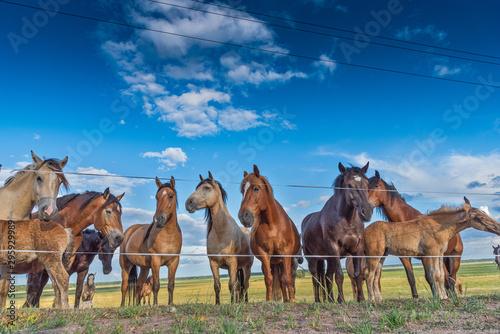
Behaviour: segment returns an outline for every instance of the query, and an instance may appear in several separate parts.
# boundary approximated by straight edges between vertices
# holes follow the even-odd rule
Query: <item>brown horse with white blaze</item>
[[[479,209],[471,207],[469,200],[464,197],[465,204],[457,208],[443,207],[428,214],[403,223],[378,221],[368,226],[365,231],[365,252],[367,256],[366,280],[369,297],[371,301],[378,301],[382,299],[376,280],[380,275],[385,257],[389,254],[400,256],[422,257],[427,256],[429,262],[426,272],[432,282],[433,296],[447,299],[444,281],[443,255],[447,248],[449,240],[456,234],[469,227],[500,235],[500,224]]]
[[[273,266],[276,272],[280,272],[281,289],[284,302],[295,302],[295,293],[293,287],[293,278],[291,270],[292,260],[300,248],[300,238],[297,228],[280,204],[274,197],[273,190],[267,179],[261,175],[259,170],[255,164],[252,173],[244,172],[244,178],[241,184],[242,201],[238,216],[244,227],[252,227],[250,244],[253,253],[262,263],[262,269],[264,276],[266,288],[266,301],[272,301]]]
[[[200,182],[196,188],[196,190],[186,201],[185,207],[188,212],[193,213],[197,210],[205,208],[205,216],[207,224],[207,254],[216,254],[216,256],[209,255],[210,266],[214,277],[214,287],[216,298],[216,304],[220,304],[220,283],[219,268],[227,269],[229,273],[229,290],[231,294],[231,302],[238,301],[248,301],[248,294],[249,280],[253,263],[253,255],[250,248],[250,238],[247,236],[248,230],[238,226],[235,221],[229,213],[226,206],[227,195],[221,184],[213,178],[212,174],[209,171],[209,177],[205,179],[200,175]]]
[[[334,182],[334,194],[325,204],[321,211],[312,213],[305,217],[302,223],[302,235],[303,251],[308,263],[309,269],[313,277],[315,301],[320,303],[320,284],[323,268],[323,261],[327,261],[326,288],[329,300],[334,301],[332,285],[334,272],[338,291],[338,302],[344,302],[343,288],[342,288],[344,277],[340,261],[341,258],[350,255],[357,256],[353,259],[354,265],[357,289],[358,293],[357,298],[358,302],[364,300],[362,287],[363,275],[361,265],[361,258],[364,254],[363,247],[364,222],[370,221],[373,210],[368,201],[368,179],[365,175],[369,166],[368,162],[363,168],[354,167],[345,168],[340,162],[338,166],[341,173]]]
[[[182,234],[177,219],[177,193],[175,187],[175,179],[171,177],[170,182],[164,184],[156,177],[156,184],[158,188],[156,194],[156,211],[151,224],[136,224],[127,229],[125,233],[125,238],[120,249],[120,265],[122,269],[122,299],[121,306],[125,306],[125,298],[130,284],[135,284],[134,300],[139,305],[142,288],[151,267],[153,279],[153,287],[154,305],[158,305],[158,294],[160,287],[159,273],[160,267],[166,265],[168,269],[168,304],[173,304],[173,294],[175,283],[175,275],[179,262],[179,255],[160,255],[164,254],[180,254],[182,243]],[[140,273],[136,283],[135,278],[136,266],[140,267]]]

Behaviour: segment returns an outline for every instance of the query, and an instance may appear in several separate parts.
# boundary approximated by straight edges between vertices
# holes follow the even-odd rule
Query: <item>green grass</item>
[[[483,295],[500,292],[500,286],[499,282],[500,274],[493,262],[468,262],[462,263],[457,276],[461,278],[465,296]],[[213,287],[213,279],[209,276],[198,278],[178,278],[175,283],[174,298],[174,304],[203,303],[211,304],[215,302]],[[404,270],[401,266],[383,268],[382,277],[382,296],[387,299],[411,299],[411,293]],[[121,282],[98,283],[94,299],[94,307],[119,307],[121,302]],[[296,302],[314,302],[311,276],[307,272],[304,278],[298,278],[296,282]],[[262,274],[255,274],[250,278],[249,298],[251,302],[265,301],[265,286]],[[415,261],[414,269],[417,289],[420,297],[431,297],[430,288],[425,280],[422,266]],[[41,307],[51,307],[53,300],[53,291],[51,285],[47,285],[41,300]],[[168,303],[167,280],[162,278],[159,296],[159,304],[164,305]],[[221,303],[230,303],[230,295],[228,289],[228,277],[221,279],[222,290],[221,295]],[[344,287],[344,294],[347,301],[352,300],[352,292],[349,278],[345,274]],[[16,305],[21,306],[24,302],[26,296],[24,287],[18,287],[16,294]],[[70,289],[70,305],[74,304],[74,284]],[[366,288],[364,286],[365,297],[367,297]],[[334,283],[334,292],[336,292],[336,287]]]

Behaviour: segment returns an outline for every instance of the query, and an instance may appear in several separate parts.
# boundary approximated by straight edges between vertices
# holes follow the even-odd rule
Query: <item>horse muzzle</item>
[[[360,219],[364,222],[369,222],[371,219],[373,213],[373,209],[371,205],[364,205],[362,206],[357,208],[357,211]]]
[[[112,271],[112,266],[110,265],[104,265],[103,268],[103,272],[106,276],[107,275]]]
[[[185,206],[186,210],[190,213],[192,214],[193,213],[196,211],[197,204],[195,203],[193,199],[189,198],[186,201]]]
[[[46,221],[52,219],[57,215],[58,211],[56,203],[56,201],[50,198],[43,198],[38,201],[37,205],[39,209],[38,211],[39,219]]]
[[[160,215],[156,215],[153,217],[153,221],[154,223],[156,228],[162,228],[165,226],[167,219],[165,215],[163,214],[158,214]]]
[[[107,237],[109,241],[110,246],[114,249],[120,246],[124,238],[123,233],[117,230],[112,230]]]
[[[244,212],[240,212],[238,216],[242,224],[247,228],[252,226],[254,222],[254,215],[252,212],[248,211],[242,211]]]

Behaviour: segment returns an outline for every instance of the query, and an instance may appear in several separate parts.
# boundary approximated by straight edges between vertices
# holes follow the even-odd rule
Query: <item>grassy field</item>
[[[462,281],[465,296],[486,295],[494,293],[500,293],[500,273],[492,261],[478,262],[462,263],[458,275]],[[198,278],[177,278],[174,293],[174,304],[202,303],[214,303],[213,281],[211,277],[202,277]],[[403,267],[384,267],[382,277],[382,294],[384,298],[393,299],[408,299],[412,297]],[[101,283],[97,282],[94,300],[94,307],[120,307],[121,295],[121,282]],[[296,279],[296,298],[297,302],[309,303],[314,301],[311,276],[306,272],[305,277]],[[249,298],[251,302],[265,301],[265,287],[262,274],[255,274],[250,278]],[[421,297],[431,297],[430,289],[425,280],[422,265],[415,265],[414,268],[418,292]],[[51,286],[47,284],[40,304],[44,308],[51,307],[53,300],[53,291]],[[162,280],[159,295],[159,305],[166,304],[168,300],[167,280]],[[228,279],[223,277],[222,282],[221,303],[228,303],[230,299],[228,288]],[[352,300],[351,284],[349,278],[345,274],[344,287],[344,294],[347,300]],[[16,293],[16,305],[21,306],[25,299],[25,288],[21,285]],[[70,286],[70,305],[74,304],[74,286]]]

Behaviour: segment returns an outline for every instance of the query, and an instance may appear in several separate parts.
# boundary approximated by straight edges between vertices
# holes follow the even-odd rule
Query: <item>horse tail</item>
[[[299,264],[303,264],[304,258],[302,256],[302,244],[299,248],[299,249],[296,255],[300,255],[294,258],[296,259],[298,263]]]
[[[70,228],[66,228],[65,230],[68,238],[68,241],[64,252],[62,256],[62,263],[65,269],[68,271],[72,263],[73,253],[73,252],[75,244],[75,238],[73,233],[71,229]]]
[[[273,264],[275,265],[271,265],[271,272],[273,276],[272,289],[272,296],[273,300],[278,301],[282,300],[281,286],[282,266],[281,264]]]
[[[128,286],[127,293],[129,301],[129,305],[133,305],[137,304],[136,303],[135,289],[138,278],[137,267],[136,265],[133,265],[130,271],[128,281]],[[132,298],[132,304],[130,302]]]

